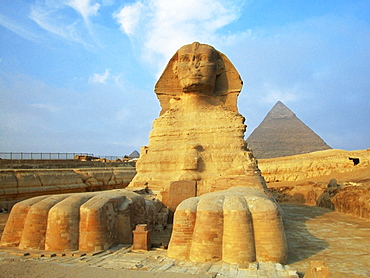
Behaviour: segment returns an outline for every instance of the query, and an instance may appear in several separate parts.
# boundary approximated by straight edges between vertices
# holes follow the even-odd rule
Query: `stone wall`
[[[268,159],[262,159],[258,160],[258,165],[267,183],[269,182],[295,181],[329,175],[332,173],[343,172],[350,172],[362,168],[370,166],[370,149],[368,150],[351,151],[337,150],[329,150],[314,152],[306,154],[284,157]],[[354,165],[354,161],[348,158],[358,158],[360,162],[356,165]]]
[[[303,203],[309,205],[316,205],[337,211],[353,215],[357,217],[370,220],[370,149],[366,150],[351,151],[337,150],[328,150],[293,156],[270,159],[263,159],[259,160],[259,166],[263,175],[267,181],[267,186],[272,194],[276,197],[279,202],[286,202]]]
[[[22,170],[18,169],[8,170],[0,170],[0,208],[9,211],[14,204],[22,200],[33,197],[42,195],[66,193],[99,191],[108,189],[125,188],[136,174],[135,167],[117,167],[113,168],[92,168],[70,169],[44,169]]]
[[[105,161],[83,161],[75,159],[0,159],[0,169],[47,169],[70,168],[84,168],[88,167],[92,168],[99,167],[131,167],[135,166],[135,162],[127,162]]]

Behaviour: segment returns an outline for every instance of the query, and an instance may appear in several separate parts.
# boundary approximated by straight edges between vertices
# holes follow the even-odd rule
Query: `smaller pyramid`
[[[139,152],[136,150],[135,150],[127,157],[132,158],[139,158],[140,156]]]
[[[248,146],[252,149],[255,156],[260,159],[280,157],[306,153],[323,150],[332,149],[318,135],[307,126],[286,106],[279,100],[268,113],[260,124],[250,135],[247,139]]]

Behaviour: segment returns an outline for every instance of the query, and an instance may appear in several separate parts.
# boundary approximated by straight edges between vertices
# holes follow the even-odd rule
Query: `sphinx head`
[[[181,47],[177,53],[177,58],[173,64],[173,72],[178,79],[183,92],[190,93],[213,94],[217,76],[221,74],[224,70],[224,65],[219,53],[211,46],[194,42],[194,43]]]

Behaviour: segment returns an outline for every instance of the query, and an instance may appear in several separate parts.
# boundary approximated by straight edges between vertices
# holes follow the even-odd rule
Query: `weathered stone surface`
[[[41,195],[94,191],[98,191],[110,189],[123,188],[127,186],[136,173],[135,168],[131,167],[122,167],[120,168],[95,168],[73,169],[59,169],[47,170],[43,169],[21,170],[0,170],[0,208],[10,211],[11,207],[18,201]]]
[[[148,251],[151,247],[150,235],[151,231],[147,229],[147,225],[145,224],[139,224],[133,232],[133,242],[132,251]]]
[[[365,168],[370,166],[370,150],[349,151],[332,149],[304,154],[285,157],[266,159],[258,159],[258,165],[267,183],[268,182],[295,181],[329,175],[332,173],[345,172],[349,172],[354,171],[360,168]],[[353,161],[348,158],[359,158],[359,164],[355,165]]]
[[[357,217],[365,219],[370,219],[369,213],[370,209],[369,205],[370,201],[370,150],[347,151],[341,150],[326,150],[307,154],[270,159],[263,159],[259,160],[259,166],[262,170],[264,176],[268,181],[267,186],[279,202],[291,202],[304,203],[310,205],[317,205],[335,210],[341,212],[351,214]],[[355,165],[354,160],[359,162]]]
[[[325,263],[321,261],[311,261],[309,268],[308,267],[306,274],[305,272],[304,278],[328,278],[330,277],[329,272],[329,268],[325,266]]]
[[[224,191],[210,193],[183,201],[176,210],[172,236],[168,249],[168,256],[180,259],[189,259],[196,262],[218,261],[222,260],[228,263],[245,264],[255,261],[270,261],[284,263],[287,258],[287,248],[280,207],[261,190],[254,188],[234,187]]]
[[[30,249],[52,251],[69,251],[78,250],[87,252],[108,249],[114,245],[132,243],[132,231],[137,224],[148,223],[152,228],[157,211],[156,206],[145,200],[143,196],[125,189],[117,189],[108,191],[41,196],[29,199],[16,204],[12,209],[1,239],[1,246],[17,246],[21,249]]]
[[[336,211],[344,213],[351,214],[360,218],[370,220],[370,187],[366,186],[347,186],[343,187],[333,188],[328,187],[318,199],[316,204],[321,207],[325,207]]]
[[[288,184],[283,182],[279,183],[275,183],[272,187],[268,184],[270,192],[275,196],[279,203],[283,202],[302,203],[309,205],[316,205],[318,199],[324,193],[326,189],[326,185],[321,183],[317,183],[308,181],[297,184]]]

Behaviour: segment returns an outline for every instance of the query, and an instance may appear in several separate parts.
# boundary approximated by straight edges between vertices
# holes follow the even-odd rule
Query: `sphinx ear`
[[[176,77],[178,77],[178,63],[179,62],[175,61],[173,63],[172,69]]]
[[[217,59],[217,69],[216,74],[219,75],[225,70],[225,67],[222,59],[218,58],[220,59]]]

